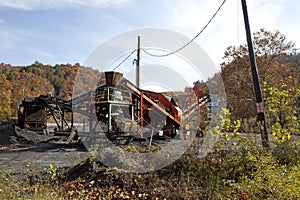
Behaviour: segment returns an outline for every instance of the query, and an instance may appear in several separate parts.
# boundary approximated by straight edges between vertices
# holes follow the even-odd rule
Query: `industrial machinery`
[[[61,100],[50,96],[42,96],[35,98],[25,98],[19,108],[18,121],[18,132],[22,135],[32,133],[31,135],[38,135],[44,138],[57,138],[63,136],[67,137],[67,143],[78,137],[77,133],[92,134],[105,134],[108,139],[114,142],[123,141],[127,143],[135,139],[164,139],[173,138],[179,133],[189,133],[191,120],[198,116],[200,109],[210,99],[195,88],[186,88],[185,92],[175,95],[168,94],[139,89],[129,81],[123,77],[122,73],[114,72],[105,72],[105,83],[102,84],[91,90],[79,95],[68,101]],[[48,131],[47,124],[50,119],[55,122],[56,127],[52,132]],[[196,122],[199,124],[199,117]]]
[[[160,137],[166,137],[173,138],[176,134],[180,126],[180,118],[179,111],[175,104],[171,101],[162,93],[158,93],[139,89],[130,82],[124,78],[123,78],[121,73],[113,72],[105,72],[106,79],[106,83],[98,87],[92,95],[94,107],[96,111],[97,120],[104,126],[102,128],[106,133],[109,138],[115,139],[121,137],[137,138]]]
[[[49,95],[47,96],[42,95],[35,98],[25,98],[19,106],[18,113],[18,123],[15,129],[17,134],[22,137],[30,141],[37,142],[41,142],[51,140],[56,140],[60,139],[64,137],[69,137],[71,133],[75,131],[73,125],[73,118],[72,105],[70,100],[68,101],[55,98]],[[48,125],[51,121],[55,127],[51,129]]]

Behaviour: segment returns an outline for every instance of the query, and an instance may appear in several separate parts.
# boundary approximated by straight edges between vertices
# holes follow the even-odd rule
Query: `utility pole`
[[[136,62],[136,87],[139,88],[140,86],[140,36],[138,36],[138,40],[137,53],[137,59],[135,60]]]
[[[266,121],[265,115],[264,106],[261,89],[259,81],[259,77],[255,58],[251,36],[251,34],[249,22],[247,9],[246,0],[241,0],[244,18],[245,28],[246,32],[247,40],[249,55],[251,66],[253,80],[255,93],[256,97],[257,118],[257,121],[260,129],[262,141],[262,145],[267,148],[269,147],[268,140],[268,135]]]
[[[137,53],[137,57],[134,61],[136,64],[136,86],[139,90],[140,86],[140,36],[138,36]],[[136,105],[139,110],[138,117],[139,115],[140,123],[140,137],[143,138],[144,136],[143,132],[144,120],[144,116],[143,107],[144,101],[143,92],[141,92],[140,97],[140,103],[139,107],[138,104]]]

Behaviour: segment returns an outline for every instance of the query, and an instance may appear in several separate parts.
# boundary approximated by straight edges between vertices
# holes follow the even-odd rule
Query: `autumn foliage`
[[[263,96],[265,103],[265,111],[269,128],[273,130],[274,124],[280,121],[282,127],[286,127],[287,119],[280,119],[280,114],[284,112],[286,117],[288,114],[291,118],[295,119],[297,112],[296,100],[299,93],[296,92],[300,85],[300,55],[296,53],[295,43],[287,40],[285,36],[278,31],[272,32],[262,29],[253,33],[253,43],[260,83],[263,92]],[[245,131],[258,132],[254,130],[249,130],[249,124],[255,124],[256,110],[256,99],[254,89],[247,45],[241,45],[239,46],[229,46],[225,52],[223,58],[225,61],[220,68],[222,68],[220,73],[224,82],[226,92],[228,107],[233,114],[232,117],[236,119],[242,119],[244,123],[242,126]],[[289,95],[285,100],[286,105],[279,105],[280,109],[275,117],[273,112],[274,104],[270,104],[271,98],[275,101],[281,101],[282,96],[275,95],[270,90],[281,91],[290,91]]]
[[[16,114],[18,106],[25,97],[36,97],[40,95],[45,95],[50,92],[54,97],[58,97],[64,99],[69,99],[72,97],[73,87],[76,80],[76,75],[80,72],[81,81],[87,80],[86,81],[96,84],[100,76],[100,72],[91,68],[81,66],[77,63],[73,65],[69,64],[58,64],[54,66],[49,65],[45,65],[37,61],[30,66],[12,66],[9,64],[0,63],[0,85],[2,90],[0,91],[1,95],[0,104],[0,120],[8,120],[16,117]]]

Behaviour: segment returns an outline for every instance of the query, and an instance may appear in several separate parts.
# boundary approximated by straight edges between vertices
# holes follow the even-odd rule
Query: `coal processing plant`
[[[52,97],[48,95],[31,98],[25,98],[19,107],[18,120],[18,126],[16,126],[16,132],[21,136],[35,142],[43,141],[58,140],[69,143],[75,140],[76,142],[84,136],[104,136],[115,143],[127,144],[133,140],[164,140],[174,138],[180,134],[191,134],[192,128],[194,133],[198,130],[200,121],[199,114],[201,107],[206,105],[206,102],[210,101],[209,97],[202,94],[196,87],[192,88],[187,88],[178,95],[163,93],[140,89],[123,77],[122,73],[111,71],[105,72],[105,82],[93,89],[74,97],[70,100],[63,100]],[[49,120],[55,127],[49,128]]]

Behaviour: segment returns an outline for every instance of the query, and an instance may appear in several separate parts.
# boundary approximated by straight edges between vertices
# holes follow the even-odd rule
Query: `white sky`
[[[211,17],[223,0],[115,0],[0,0],[0,62],[26,66],[37,60],[45,64],[69,63],[73,64],[77,62],[82,64],[93,50],[99,45],[114,36],[124,32],[142,28],[162,28],[178,32],[192,38],[198,33]],[[222,56],[228,46],[246,43],[241,4],[240,0],[227,0],[222,9],[205,31],[195,40],[208,54],[217,67],[222,62]],[[292,0],[247,0],[250,23],[252,32],[264,28],[271,31],[278,30],[286,36],[288,40],[294,41],[299,48],[300,18],[300,1]]]

